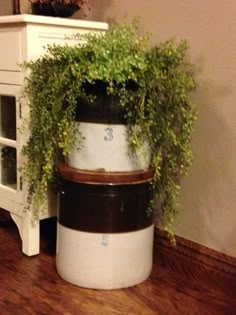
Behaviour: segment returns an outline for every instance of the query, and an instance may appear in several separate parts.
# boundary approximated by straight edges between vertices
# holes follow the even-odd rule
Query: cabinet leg
[[[18,216],[12,213],[10,213],[11,216],[18,228],[20,236],[22,240],[22,252],[28,256],[31,256],[39,254],[40,250],[40,226],[39,221],[32,222],[32,218],[31,213],[24,213],[23,217]]]

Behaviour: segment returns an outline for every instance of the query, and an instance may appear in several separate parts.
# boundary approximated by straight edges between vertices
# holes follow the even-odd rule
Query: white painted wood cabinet
[[[28,108],[27,101],[18,99],[23,89],[25,73],[20,66],[21,62],[32,60],[38,58],[44,51],[44,47],[53,43],[61,44],[66,43],[72,44],[76,41],[67,38],[76,33],[95,32],[105,31],[108,27],[106,23],[38,16],[31,15],[0,16],[0,207],[10,212],[11,216],[18,228],[22,241],[22,251],[29,256],[38,254],[40,248],[39,221],[33,223],[30,211],[24,211],[26,200],[26,186],[24,181],[19,172],[19,168],[22,162],[21,150],[27,139],[27,127],[23,133],[20,131],[23,121],[27,118]],[[39,219],[47,218],[56,215],[56,202],[50,202],[47,213]]]

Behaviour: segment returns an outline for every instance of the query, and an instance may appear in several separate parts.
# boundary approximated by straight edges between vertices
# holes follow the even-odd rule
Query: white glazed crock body
[[[96,171],[102,170],[108,172],[130,172],[148,168],[150,160],[150,149],[147,143],[142,146],[141,148],[131,151],[128,139],[127,138],[127,126],[120,124],[103,124],[82,122],[79,124],[80,128],[80,132],[84,138],[81,148],[73,147],[69,155],[67,156],[66,163],[71,167],[83,170]]]
[[[58,235],[57,246],[56,265],[58,274],[65,280],[78,286],[95,289],[115,289],[128,287],[136,285],[146,280],[151,273],[153,260],[153,225],[141,230],[124,233],[105,234],[99,233],[90,233],[81,231],[77,231],[66,227],[58,223]]]

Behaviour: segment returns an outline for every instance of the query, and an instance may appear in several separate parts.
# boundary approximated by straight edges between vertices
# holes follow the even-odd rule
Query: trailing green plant
[[[29,100],[30,108],[29,126],[30,132],[29,140],[23,149],[23,153],[27,158],[27,162],[24,166],[22,171],[28,182],[28,204],[33,206],[34,215],[38,216],[37,209],[44,209],[48,184],[54,184],[57,180],[57,170],[58,164],[70,151],[72,145],[81,145],[83,138],[81,134],[81,143],[75,143],[75,135],[79,128],[76,118],[77,109],[82,102],[95,102],[98,94],[112,95],[118,99],[118,104],[127,122],[131,148],[141,146],[144,141],[148,141],[151,149],[151,161],[150,166],[154,168],[155,174],[152,184],[154,195],[150,210],[156,208],[163,227],[171,234],[173,233],[173,224],[177,211],[177,205],[181,176],[186,174],[192,162],[192,154],[190,146],[190,141],[194,122],[196,118],[196,109],[190,98],[190,93],[195,87],[192,65],[188,62],[187,53],[188,46],[185,40],[177,44],[175,40],[171,40],[151,46],[147,35],[141,36],[138,32],[138,24],[135,20],[132,24],[113,25],[103,34],[87,34],[77,36],[78,44],[74,46],[49,46],[45,54],[37,60],[26,63],[25,67],[30,70],[30,74],[27,78],[25,92]]]

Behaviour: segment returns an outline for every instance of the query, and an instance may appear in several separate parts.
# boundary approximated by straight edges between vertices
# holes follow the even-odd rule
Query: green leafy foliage
[[[177,42],[170,40],[150,47],[147,35],[142,36],[138,35],[138,24],[135,20],[132,24],[112,25],[105,34],[93,34],[77,35],[78,44],[74,46],[49,46],[45,54],[37,60],[26,63],[25,67],[31,70],[27,79],[25,92],[29,100],[30,108],[30,118],[29,123],[30,137],[23,151],[28,161],[23,168],[23,172],[28,181],[29,186],[28,197],[28,204],[33,204],[33,210],[37,217],[37,210],[45,203],[48,184],[54,183],[57,179],[57,167],[60,160],[67,155],[75,141],[74,136],[78,129],[75,116],[76,110],[82,100],[93,102],[96,97],[96,93],[88,93],[86,85],[92,90],[102,86],[102,93],[116,96],[119,101],[117,106],[121,107],[129,127],[130,147],[141,146],[144,141],[148,141],[151,148],[151,165],[155,170],[155,176],[152,183],[154,197],[150,205],[150,212],[156,208],[163,227],[173,236],[173,223],[176,216],[181,175],[186,175],[192,161],[192,154],[190,146],[191,136],[196,115],[196,109],[190,98],[190,92],[196,87],[193,75],[193,66],[188,62],[186,41]]]

